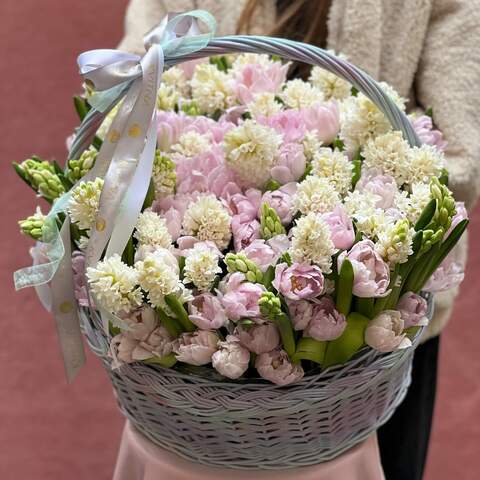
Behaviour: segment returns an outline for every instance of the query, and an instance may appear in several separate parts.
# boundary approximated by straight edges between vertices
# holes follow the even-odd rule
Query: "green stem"
[[[182,332],[182,328],[178,324],[176,319],[169,316],[164,311],[161,307],[157,307],[156,310],[161,323],[166,329],[170,336],[175,338],[179,336]]]
[[[336,307],[339,312],[346,316],[350,312],[352,300],[352,291],[353,287],[354,275],[353,268],[351,263],[346,257],[343,261],[338,278],[337,285],[337,294]]]
[[[355,303],[356,307],[355,310],[362,315],[370,319],[373,318],[374,310],[374,305],[375,299],[373,298],[368,298],[356,297]]]
[[[178,299],[174,294],[170,294],[165,296],[165,300],[167,304],[174,314],[181,325],[184,331],[193,332],[196,328],[194,324],[190,320],[187,312],[184,307]]]
[[[283,345],[284,348],[289,357],[292,358],[295,353],[296,346],[293,329],[290,319],[286,314],[282,313],[275,316],[274,321],[277,326],[279,330]]]

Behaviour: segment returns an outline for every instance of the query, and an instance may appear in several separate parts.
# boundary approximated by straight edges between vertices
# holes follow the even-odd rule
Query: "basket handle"
[[[173,65],[194,59],[215,55],[230,53],[265,53],[279,56],[286,59],[315,65],[323,68],[347,81],[358,90],[367,96],[386,116],[394,129],[402,132],[404,137],[412,147],[422,145],[406,115],[383,90],[379,84],[369,75],[348,62],[318,47],[304,43],[272,37],[260,36],[249,36],[242,35],[236,36],[215,37],[210,40],[207,46],[195,52],[180,56],[165,56],[166,65]]]

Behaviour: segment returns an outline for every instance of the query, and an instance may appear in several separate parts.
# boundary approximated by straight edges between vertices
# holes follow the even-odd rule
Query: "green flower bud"
[[[230,252],[225,257],[224,261],[227,266],[227,268],[230,273],[239,272],[243,273],[248,281],[254,283],[262,283],[263,279],[263,273],[260,269],[257,264],[241,253],[237,253],[237,254]]]
[[[25,178],[36,191],[45,198],[50,201],[53,201],[64,193],[65,189],[58,175],[56,174],[54,166],[47,161],[43,161],[36,158],[26,160],[19,165],[19,169],[23,172]]]
[[[197,116],[201,114],[200,110],[198,106],[195,101],[189,101],[191,102],[186,102],[181,104],[181,109],[186,115],[193,116]]]
[[[160,150],[156,150],[153,166],[152,175],[152,179],[154,184],[156,197],[163,197],[174,193],[176,185],[176,167],[174,162],[168,157],[163,154]]]
[[[42,232],[46,217],[47,216],[43,215],[39,207],[38,206],[34,215],[30,216],[25,219],[18,222],[21,232],[25,235],[29,236],[35,240],[39,240],[42,239]]]
[[[281,309],[281,303],[280,298],[271,292],[263,292],[258,301],[259,308],[262,315],[269,318],[273,318],[283,313]]]
[[[78,159],[73,159],[69,160],[67,165],[68,169],[67,174],[67,178],[73,183],[75,183],[83,177],[93,166],[97,158],[98,152],[92,145],[90,148],[84,151]]]
[[[263,203],[261,207],[261,215],[260,220],[262,237],[267,240],[277,235],[284,234],[286,233],[285,229],[282,224],[278,215],[274,209],[270,207],[267,203]]]

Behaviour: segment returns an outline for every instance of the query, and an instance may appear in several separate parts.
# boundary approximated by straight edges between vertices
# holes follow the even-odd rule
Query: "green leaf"
[[[357,352],[365,345],[364,338],[365,332],[369,319],[359,313],[353,312],[347,316],[347,326],[341,336],[327,343],[324,365],[326,367],[344,364]]]
[[[333,145],[332,146],[340,151],[344,151],[345,147],[345,145],[343,141],[339,138],[338,137],[333,141]]]
[[[431,119],[433,116],[433,109],[431,106],[427,108],[425,112],[425,115],[429,116]]]
[[[373,318],[374,312],[374,307],[375,299],[373,298],[368,298],[356,297],[355,302],[355,309],[357,312],[370,319]]]
[[[73,99],[75,109],[79,117],[80,121],[83,121],[84,118],[90,109],[88,105],[87,104],[85,99],[79,96],[74,96]]]
[[[269,179],[265,186],[265,190],[268,191],[274,191],[279,189],[281,185],[279,185],[281,184],[273,179]]]
[[[132,238],[131,235],[124,250],[122,254],[122,261],[126,264],[130,266],[134,266],[134,257],[135,251]]]
[[[437,208],[437,200],[432,198],[424,208],[421,214],[414,227],[415,231],[419,231],[425,228],[429,224],[433,217]]]
[[[36,190],[31,184],[28,180],[25,175],[25,173],[19,164],[15,162],[12,162],[12,165],[15,171],[20,178],[31,188],[36,192]]]
[[[154,364],[159,365],[166,368],[170,368],[174,366],[175,365],[177,361],[175,356],[173,353],[169,353],[171,354],[161,357],[157,357],[157,356],[144,360],[145,363],[150,364]]]
[[[186,311],[184,307],[179,300],[174,294],[170,294],[165,296],[165,300],[167,304],[172,311],[175,315],[183,330],[188,332],[192,332],[197,329],[194,324],[190,320]]]
[[[92,145],[99,151],[103,143],[103,141],[96,135],[95,134],[93,141],[92,140]]]
[[[448,171],[444,168],[443,168],[439,177],[439,182],[443,185],[448,186],[449,180],[449,175]]]
[[[154,184],[152,179],[150,179],[149,187],[148,188],[144,202],[142,207],[142,211],[150,207],[155,199],[155,189]]]
[[[346,316],[349,314],[351,306],[352,300],[352,291],[353,287],[354,275],[353,267],[350,261],[346,257],[343,261],[338,278],[336,307],[339,312]]]
[[[309,337],[302,337],[298,342],[297,347],[295,353],[292,358],[293,362],[298,362],[302,360],[308,360],[320,364],[324,363],[325,354],[327,345],[327,341],[319,341]]]
[[[167,315],[161,307],[157,307],[156,310],[158,316],[161,323],[166,329],[170,336],[175,338],[179,336],[182,332],[182,330],[176,319]]]
[[[277,326],[279,330],[282,341],[283,347],[286,352],[291,359],[295,353],[296,346],[293,328],[290,318],[286,314],[282,313],[283,314],[277,315],[272,319]]]
[[[354,189],[359,180],[361,176],[361,173],[362,161],[358,159],[356,159],[352,161],[353,166],[352,175],[352,189]]]
[[[275,276],[275,267],[272,265],[270,265],[265,272],[263,276],[263,282],[262,280],[263,285],[268,289],[266,290],[270,290],[272,286],[272,282]]]

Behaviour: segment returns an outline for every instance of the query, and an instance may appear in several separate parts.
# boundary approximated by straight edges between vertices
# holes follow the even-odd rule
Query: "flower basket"
[[[202,20],[213,30],[214,21],[207,12],[197,11],[168,18],[147,36],[145,57],[107,50],[86,51],[78,59],[87,95],[74,101],[82,122],[73,139],[65,169],[35,156],[14,167],[21,178],[53,206],[47,217],[40,211],[20,223],[21,231],[39,242],[33,250],[34,265],[15,273],[16,288],[35,286],[43,304],[54,313],[68,379],[72,380],[84,360],[80,329],[108,372],[121,411],[139,431],[159,446],[200,464],[237,469],[286,469],[329,461],[368,437],[389,419],[408,391],[414,350],[432,314],[433,302],[429,282],[440,269],[442,287],[461,281],[463,274],[443,263],[468,224],[464,207],[450,193],[441,148],[422,144],[411,121],[399,107],[394,95],[348,61],[311,45],[269,37],[233,36],[216,38],[200,32],[194,18]],[[311,64],[339,77],[349,100],[360,106],[352,132],[370,113],[381,128],[352,143],[353,151],[340,136],[340,109],[335,101],[325,103],[323,92],[300,80],[286,81],[287,67],[278,58]],[[174,89],[184,73],[172,68],[164,85],[160,83],[163,67],[216,55],[212,62],[195,65],[203,74],[184,82],[185,96]],[[257,64],[240,63],[240,74],[223,54],[262,53]]]
[[[205,375],[137,363],[125,365],[117,369],[112,369],[109,354],[109,341],[102,329],[98,314],[83,308],[80,313],[82,328],[90,348],[101,360],[111,380],[119,408],[135,427],[154,443],[189,460],[212,466],[237,469],[285,469],[316,464],[333,459],[368,437],[389,419],[406,395],[411,379],[411,369],[414,347],[384,354],[365,348],[345,365],[307,374],[302,380],[289,386],[279,387],[258,379],[232,382],[220,377],[212,379],[212,373]],[[421,329],[413,339],[413,347],[417,346],[421,336]],[[433,315],[433,302],[430,296],[428,318]]]

